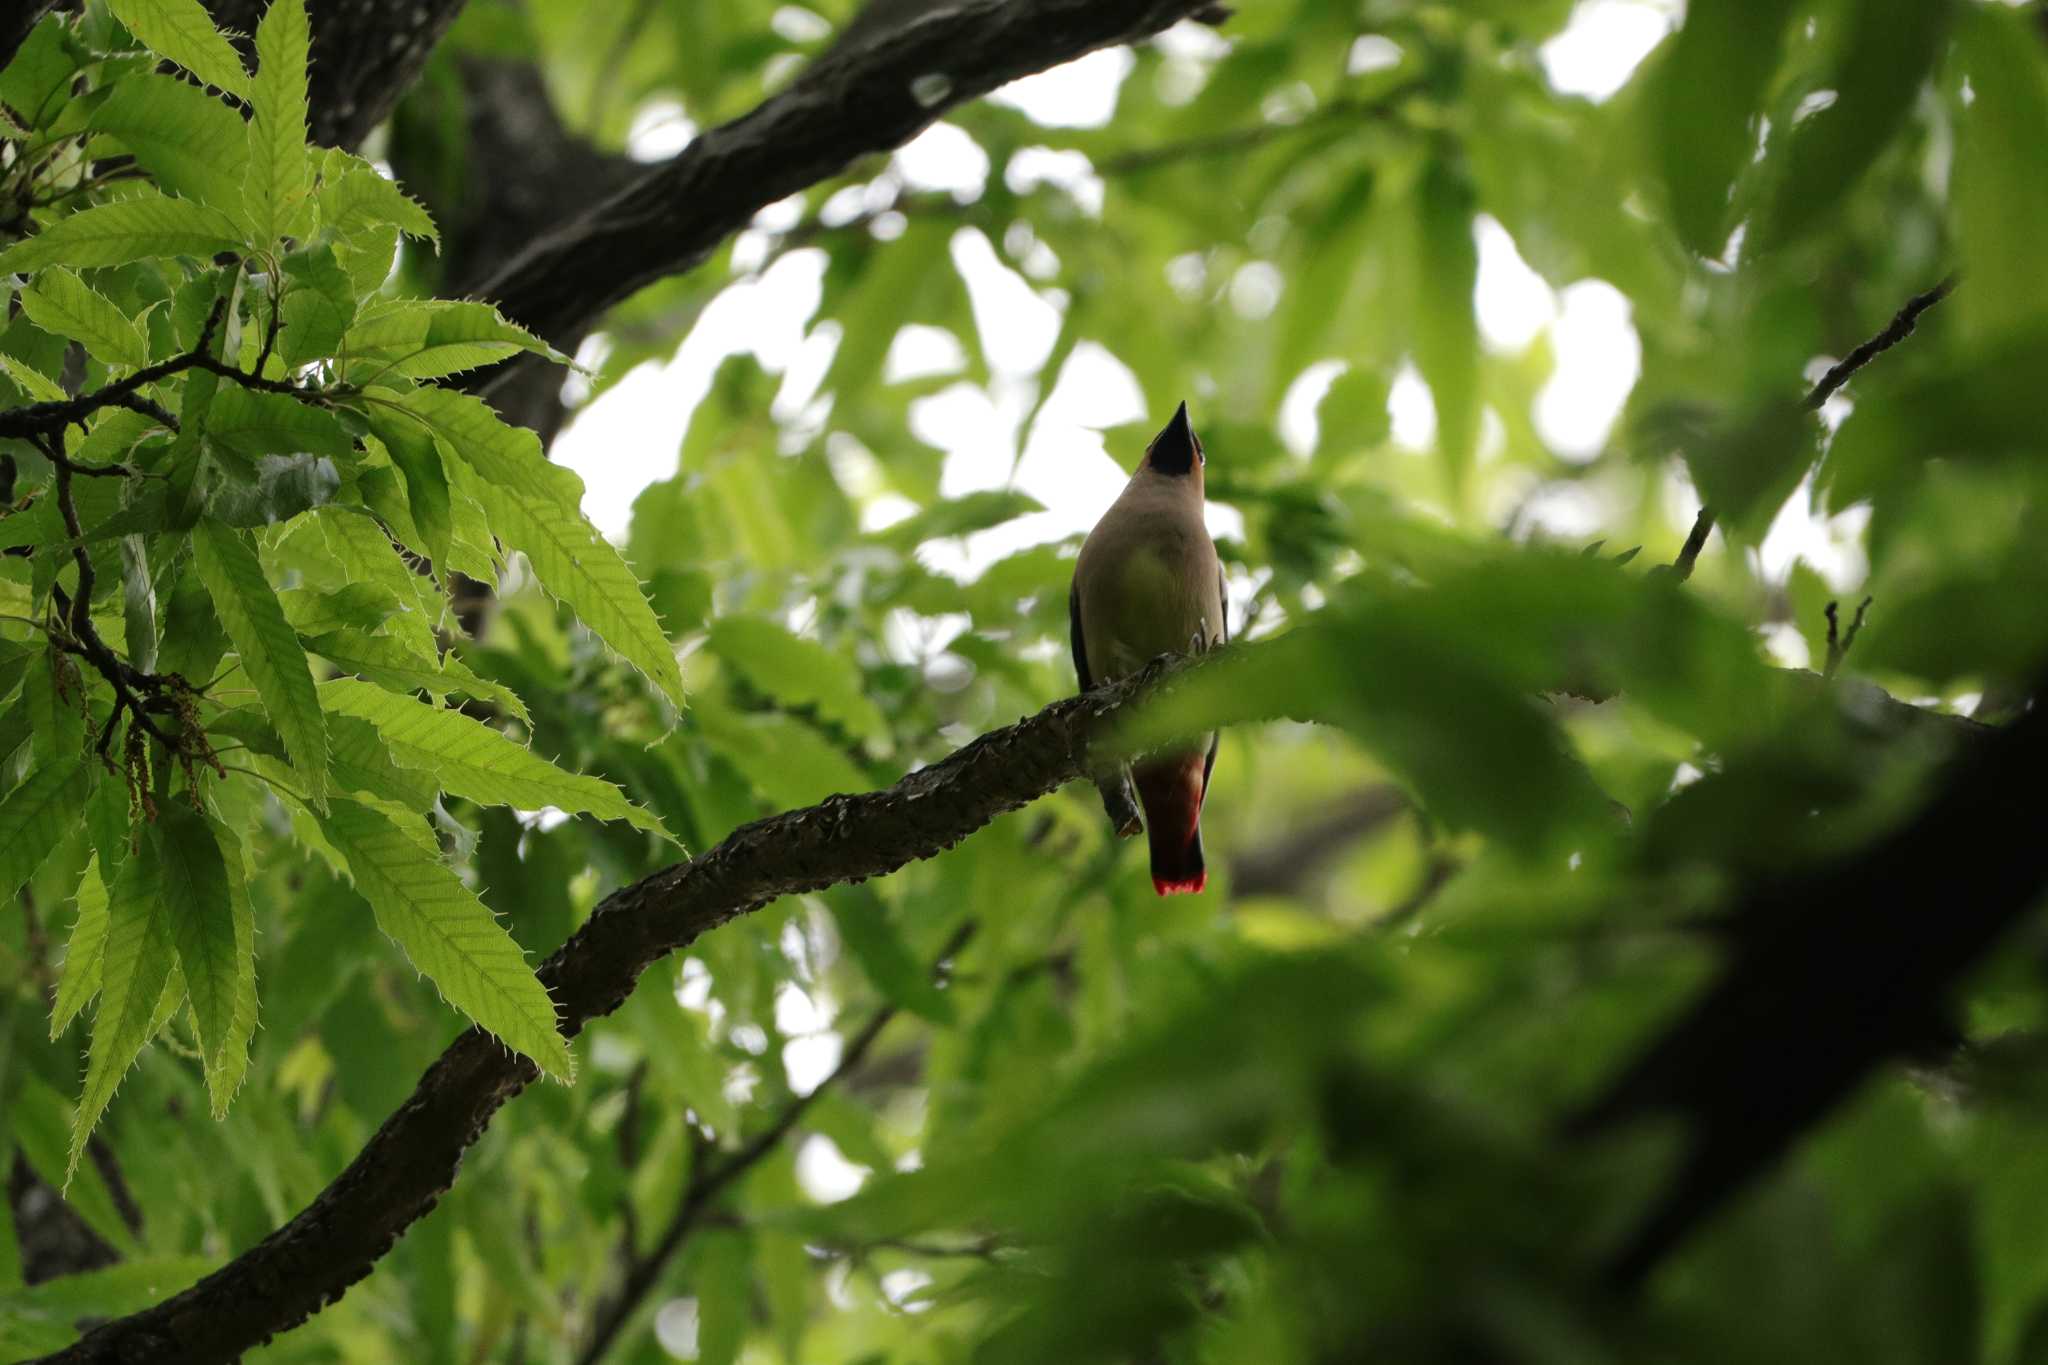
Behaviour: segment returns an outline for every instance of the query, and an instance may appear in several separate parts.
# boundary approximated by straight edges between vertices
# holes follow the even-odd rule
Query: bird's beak
[[[1154,469],[1165,474],[1187,474],[1200,459],[1199,448],[1183,401],[1167,424],[1148,447],[1147,458]]]

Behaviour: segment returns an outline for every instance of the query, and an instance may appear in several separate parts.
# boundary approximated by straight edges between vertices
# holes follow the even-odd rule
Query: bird
[[[1205,450],[1192,428],[1184,400],[1164,428],[1154,437],[1126,487],[1086,537],[1076,563],[1069,596],[1072,653],[1081,692],[1136,671],[1160,654],[1201,653],[1228,641],[1221,561],[1203,520]],[[1219,740],[1213,731],[1191,747],[1145,758],[1130,769],[1144,813],[1154,888],[1160,896],[1204,891],[1207,881],[1199,819]]]

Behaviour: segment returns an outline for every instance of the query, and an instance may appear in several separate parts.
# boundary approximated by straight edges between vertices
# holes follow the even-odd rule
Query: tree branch
[[[636,289],[663,276],[690,270],[764,208],[833,174],[860,156],[894,149],[954,107],[1011,81],[1105,47],[1151,35],[1205,7],[1200,0],[963,0],[906,21],[884,44],[843,44],[809,67],[792,86],[738,119],[702,134],[679,154],[589,211],[531,244],[480,289],[512,318],[554,342],[572,335]],[[506,370],[480,372],[474,386],[495,386]]]
[[[1863,342],[1827,371],[1802,400],[1804,410],[1816,412],[1860,369],[1913,334],[1921,315],[1951,294],[1959,278],[1953,273],[1936,286],[1910,299],[1880,333]],[[1716,521],[1712,509],[1703,506],[1671,570],[1680,581],[1688,579]]]
[[[386,117],[418,76],[432,50],[462,10],[465,0],[321,0],[308,6],[312,32],[311,61],[309,69],[309,127],[312,140],[320,145],[354,148]],[[252,34],[270,0],[206,0],[216,25],[240,34]]]
[[[2039,775],[2048,760],[2048,707],[2038,706],[2012,726],[1965,748],[1919,813],[1872,843],[1807,873],[1749,889],[1730,920],[1738,936],[1733,956],[1697,1002],[1567,1127],[1568,1136],[1581,1137],[1656,1113],[1683,1118],[1689,1141],[1681,1169],[1609,1267],[1617,1284],[1632,1285],[1842,1101],[1886,1059],[1955,1039],[1948,1012],[1950,992],[2048,890],[2048,845],[2039,838]]]
[[[732,1154],[693,1175],[679,1201],[676,1210],[653,1249],[630,1264],[619,1292],[599,1309],[591,1335],[577,1355],[575,1365],[599,1365],[625,1325],[642,1304],[692,1232],[701,1225],[719,1196],[738,1178],[778,1148],[818,1097],[859,1068],[878,1037],[899,1011],[892,1005],[879,1009],[849,1041],[836,1067],[814,1089],[788,1103],[762,1131]],[[954,933],[939,954],[933,973],[940,976],[974,933],[976,925],[971,920]]]

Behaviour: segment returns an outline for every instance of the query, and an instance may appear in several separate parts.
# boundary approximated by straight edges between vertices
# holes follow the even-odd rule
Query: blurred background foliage
[[[1227,730],[1209,803],[1210,894],[1161,902],[1078,786],[886,880],[777,903],[704,937],[579,1039],[579,1083],[530,1090],[484,1136],[450,1196],[341,1302],[252,1359],[578,1360],[607,1323],[611,1361],[2048,1361],[2048,1162],[2042,1155],[2043,936],[2033,925],[1964,984],[1957,1047],[1880,1075],[1629,1298],[1596,1273],[1669,1171],[1681,1136],[1667,1128],[1560,1146],[1554,1132],[1683,1005],[1717,960],[1707,921],[1745,881],[1856,847],[1913,807],[1946,727],[1899,724],[1873,692],[1995,721],[2022,707],[2047,648],[2040,395],[2048,326],[2038,247],[2048,203],[2048,41],[2040,8],[1970,0],[1794,0],[1694,6],[1613,93],[1560,91],[1545,46],[1619,0],[1292,0],[1177,29],[1108,65],[1114,108],[1088,127],[989,100],[954,109],[930,140],[982,173],[935,188],[907,154],[864,161],[774,209],[711,260],[620,305],[582,346],[590,372],[537,399],[543,431],[590,414],[789,260],[819,282],[801,351],[724,358],[690,416],[673,471],[637,493],[622,543],[684,654],[690,709],[671,730],[644,685],[513,574],[460,649],[527,700],[537,750],[620,783],[697,852],[759,815],[882,784],[1072,690],[1064,598],[1078,534],[1003,535],[1050,500],[1020,489],[1021,456],[1100,488],[1101,451],[1047,402],[1065,373],[1126,374],[1140,399],[1101,438],[1125,469],[1180,398],[1197,414],[1239,633],[1268,636],[1320,615],[1340,628],[1257,684],[1304,697],[1347,731],[1275,723]],[[32,884],[3,932],[16,1021],[8,1077],[16,1236],[0,1238],[0,1319],[22,1351],[62,1344],[75,1317],[137,1308],[262,1237],[338,1171],[456,1031],[454,1018],[372,934],[362,904],[274,825],[255,831],[262,1026],[242,1102],[216,1124],[173,1030],[128,1080],[60,1214],[50,1207],[83,1035],[48,1043],[37,981],[71,913]],[[473,0],[370,148],[441,222],[445,251],[408,250],[395,289],[474,291],[531,230],[629,176],[655,145],[745,113],[835,40],[848,3]],[[532,955],[555,949],[601,896],[670,856],[627,827],[447,806],[448,852]],[[1591,388],[1553,390],[1565,339],[1555,303],[1507,340],[1485,324],[1494,259],[1627,320],[1602,382],[1627,400],[1612,424],[1543,415]],[[1955,270],[1957,293],[1812,418],[1799,400],[1827,368]],[[927,417],[966,388],[1008,473],[963,483]],[[1785,675],[1827,661],[1827,603],[1875,600],[1834,687]],[[1666,572],[1705,497],[1720,527],[1684,585]],[[1020,290],[1057,314],[1051,341],[1019,358]],[[786,1138],[747,1148],[816,1086]]]

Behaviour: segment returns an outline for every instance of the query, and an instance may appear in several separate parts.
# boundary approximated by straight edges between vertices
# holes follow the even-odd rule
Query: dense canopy
[[[2048,7],[1991,0],[871,0],[616,0],[30,0],[0,19],[0,1325],[6,1360],[1083,1362],[2048,1360],[2042,900],[2048,360]],[[1182,400],[1200,434],[1235,644],[1074,696],[1067,593],[1080,538]],[[1088,781],[1131,755],[1219,725],[1205,894],[1161,900]]]

